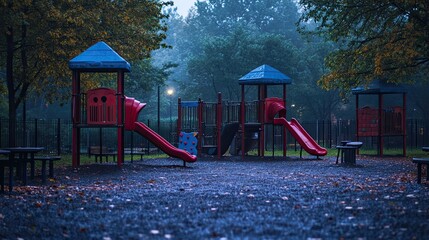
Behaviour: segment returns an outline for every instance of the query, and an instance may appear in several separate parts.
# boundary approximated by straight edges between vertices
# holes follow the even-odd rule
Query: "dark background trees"
[[[179,16],[174,9],[159,1],[84,1],[70,2],[65,0],[56,2],[42,1],[35,3],[1,1],[0,72],[0,94],[4,94],[0,108],[5,108],[9,95],[14,111],[24,99],[31,100],[30,106],[45,106],[49,102],[69,99],[70,74],[67,65],[68,60],[99,40],[105,41],[132,64],[132,72],[126,76],[126,95],[149,103],[145,110],[145,117],[153,119],[156,113],[157,89],[161,85],[162,107],[167,104],[163,86],[175,86],[176,92],[173,98],[180,97],[185,100],[196,100],[200,97],[207,101],[215,100],[217,92],[222,92],[226,100],[237,100],[239,96],[238,78],[262,64],[269,64],[292,78],[293,82],[288,88],[288,115],[304,120],[308,119],[353,118],[354,114],[350,89],[355,86],[364,85],[376,78],[382,77],[393,82],[422,81],[418,88],[410,87],[409,109],[417,109],[415,116],[428,116],[423,98],[427,84],[422,83],[427,79],[427,48],[428,25],[427,2],[420,0],[411,2],[395,0],[372,1],[280,0],[216,0],[198,1],[187,17]],[[45,117],[55,117],[56,111],[46,111]],[[90,82],[92,88],[98,86],[100,82]],[[6,75],[7,69],[12,69],[12,75]],[[105,84],[109,84],[109,79],[100,79]],[[29,113],[42,113],[29,109]],[[12,111],[11,116],[17,115]]]
[[[188,17],[184,18],[173,15],[168,24],[175,27],[167,32],[167,42],[172,44],[173,49],[164,49],[155,54],[154,58],[160,61],[158,57],[163,56],[162,61],[178,63],[179,75],[175,72],[170,79],[170,84],[176,85],[180,96],[184,99],[195,100],[200,97],[206,101],[215,101],[217,92],[222,92],[225,100],[238,100],[240,92],[238,83],[238,79],[253,69],[263,64],[268,64],[289,76],[293,79],[293,84],[288,87],[288,101],[299,107],[299,117],[297,112],[294,117],[329,119],[331,114],[334,114],[341,102],[337,92],[323,90],[317,85],[317,81],[324,72],[323,58],[334,48],[332,44],[322,42],[315,38],[309,42],[298,33],[296,26],[299,16],[298,7],[294,1],[288,0],[256,0],[242,1],[220,0],[211,0],[202,2],[197,2]],[[308,99],[317,99],[317,103]],[[289,111],[293,114],[296,108]],[[164,52],[171,52],[170,56]]]

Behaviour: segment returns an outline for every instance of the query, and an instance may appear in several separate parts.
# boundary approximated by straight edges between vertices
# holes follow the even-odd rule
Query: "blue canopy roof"
[[[124,70],[129,72],[131,67],[129,63],[117,53],[108,45],[103,41],[97,43],[90,47],[79,55],[69,61],[69,68],[73,70],[101,71],[111,71]]]
[[[352,94],[356,95],[357,94],[389,94],[399,93],[403,93],[407,92],[403,85],[399,85],[392,83],[386,83],[388,82],[381,80],[377,79],[373,81],[366,87],[361,87],[363,86],[357,87],[352,89]]]
[[[239,84],[242,85],[257,85],[261,84],[270,85],[287,84],[291,84],[292,82],[291,78],[272,67],[268,65],[264,64],[254,69],[239,79]]]

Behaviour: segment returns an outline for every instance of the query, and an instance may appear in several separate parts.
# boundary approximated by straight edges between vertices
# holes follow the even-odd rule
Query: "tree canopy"
[[[299,0],[303,12],[300,21],[302,31],[320,34],[328,40],[340,43],[339,49],[331,53],[324,62],[330,71],[321,77],[320,82],[326,88],[340,88],[347,90],[354,86],[367,83],[375,79],[384,79],[390,82],[408,82],[417,77],[416,73],[429,73],[429,2],[425,0]],[[316,27],[309,23],[316,22]]]
[[[71,86],[70,73],[67,65],[69,60],[96,42],[103,40],[111,46],[122,56],[130,62],[143,59],[150,56],[151,51],[160,47],[164,38],[167,27],[163,21],[167,16],[162,13],[162,7],[172,3],[158,0],[151,0],[107,1],[101,0],[85,1],[81,0],[35,1],[12,1],[0,0],[0,71],[6,72],[1,76],[5,81],[9,103],[9,118],[13,121],[16,117],[16,109],[30,91],[42,95],[49,101],[68,96],[62,89]]]

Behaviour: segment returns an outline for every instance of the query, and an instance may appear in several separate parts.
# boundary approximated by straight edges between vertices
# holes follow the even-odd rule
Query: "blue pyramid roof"
[[[268,85],[287,84],[291,84],[292,82],[291,78],[272,67],[268,65],[264,64],[254,69],[239,79],[239,84],[242,85],[256,85],[263,84]]]
[[[103,41],[97,43],[90,47],[79,55],[69,61],[69,68],[73,70],[101,71],[111,71],[124,70],[129,72],[131,67],[129,63],[117,53],[108,45]]]

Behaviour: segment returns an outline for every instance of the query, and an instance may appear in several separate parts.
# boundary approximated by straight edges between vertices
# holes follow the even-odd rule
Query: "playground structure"
[[[379,157],[384,155],[385,138],[401,138],[402,142],[403,156],[406,156],[406,92],[403,87],[387,83],[380,80],[375,80],[366,88],[359,87],[351,90],[356,97],[356,118],[357,140],[368,138],[375,138],[377,142],[377,149]],[[399,95],[403,98],[396,98],[402,100],[402,106],[385,106],[384,99],[386,95]],[[378,106],[364,106],[360,107],[360,95],[369,96],[377,96]]]
[[[287,147],[286,130],[288,130],[301,146],[306,151],[310,154],[319,157],[327,154],[327,150],[319,146],[315,140],[309,135],[296,119],[289,121],[286,120],[286,85],[291,83],[291,79],[287,76],[275,69],[267,65],[262,65],[240,78],[239,83],[242,86],[241,91],[241,102],[223,102],[220,92],[216,103],[208,103],[204,102],[200,99],[197,101],[182,101],[179,97],[178,104],[178,125],[177,127],[178,135],[184,132],[196,132],[198,137],[198,154],[207,153],[205,154],[215,155],[219,158],[226,153],[227,149],[230,148],[230,152],[244,156],[254,145],[258,145],[258,156],[265,156],[265,143],[266,125],[269,124],[273,125],[273,136],[274,134],[274,126],[282,126],[282,130],[281,139],[283,151],[283,156],[286,156]],[[245,85],[258,86],[258,99],[254,101],[245,101]],[[282,85],[283,89],[283,98],[267,97],[267,87],[270,85]]]
[[[282,138],[283,156],[286,156],[286,130],[290,131],[292,135],[309,154],[319,157],[327,154],[326,149],[320,147],[296,120],[286,121],[286,85],[291,83],[291,79],[277,70],[267,65],[263,65],[251,71],[239,80],[241,87],[241,102],[232,102],[224,103],[219,92],[217,103],[191,102],[182,102],[179,98],[178,127],[179,145],[181,149],[177,148],[144,124],[138,121],[138,114],[146,105],[124,95],[124,72],[130,72],[130,64],[120,56],[104,42],[100,42],[92,46],[69,62],[69,67],[73,71],[72,86],[72,120],[73,124],[72,137],[72,165],[77,168],[80,164],[80,129],[85,128],[117,128],[117,165],[121,166],[124,161],[124,131],[135,131],[147,139],[160,149],[170,156],[181,159],[185,162],[193,162],[197,159],[194,153],[205,153],[221,157],[229,148],[233,149],[234,154],[239,154],[243,157],[254,145],[258,146],[258,156],[264,157],[265,152],[265,137],[267,124],[273,125],[273,135],[275,125],[282,126]],[[101,88],[90,89],[85,92],[80,89],[81,73],[117,73],[117,89]],[[267,89],[269,85],[283,85],[283,98],[267,97]],[[245,102],[245,89],[247,85],[258,87],[258,100]],[[196,133],[189,134],[185,132],[196,129]],[[231,147],[234,143],[235,147]]]
[[[145,104],[124,95],[124,76],[125,72],[130,72],[130,64],[120,56],[104,42],[99,42],[69,61],[69,68],[73,71],[72,82],[72,120],[73,124],[72,135],[72,164],[76,169],[80,164],[80,141],[81,143],[80,130],[83,128],[117,128],[117,165],[120,166],[124,163],[124,130],[134,131],[142,135],[167,154],[173,157],[179,158],[186,162],[195,162],[197,158],[185,151],[174,147],[167,141],[143,123],[137,121],[139,112],[145,107]],[[96,72],[107,73],[117,73],[117,87],[116,91],[108,88],[99,88],[88,90],[86,93],[81,90],[81,73],[94,73]]]

